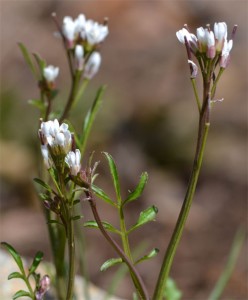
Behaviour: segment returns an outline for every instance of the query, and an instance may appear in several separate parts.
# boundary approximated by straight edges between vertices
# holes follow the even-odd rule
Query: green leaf
[[[19,254],[12,246],[5,242],[2,242],[1,244],[6,247],[8,251],[11,255],[15,261],[19,268],[22,274],[26,274],[25,273],[21,257]]]
[[[149,207],[140,213],[139,219],[138,220],[135,225],[134,224],[128,232],[130,232],[129,233],[135,229],[151,221],[154,221],[157,213],[158,213],[158,211],[157,207],[153,206]]]
[[[37,73],[31,58],[30,54],[24,45],[25,44],[19,43],[18,44],[20,49],[26,62],[30,69],[36,79],[39,79],[39,77]]]
[[[102,271],[106,271],[108,268],[123,262],[121,258],[112,258],[103,263],[100,269]]]
[[[71,219],[75,221],[83,218],[83,215],[76,215],[78,216],[73,216]]]
[[[29,104],[37,108],[41,111],[44,111],[45,110],[45,106],[44,102],[39,99],[30,99],[28,100],[28,104]]]
[[[45,60],[41,59],[42,58],[38,55],[40,54],[34,53],[33,54],[34,58],[35,58],[37,63],[38,63],[40,70],[41,75],[42,73],[42,78],[43,76],[43,71],[46,66],[46,64]]]
[[[47,190],[51,193],[52,191],[51,187],[42,180],[38,178],[34,178],[33,180]]]
[[[20,291],[16,292],[12,298],[14,300],[21,297],[26,297],[24,296],[29,297],[32,299],[32,297],[29,292],[22,290],[18,290]]]
[[[39,265],[43,258],[43,252],[39,251],[38,251],[35,256],[31,266],[30,266],[29,270],[29,274],[34,273],[35,271]]]
[[[141,258],[134,263],[137,264],[143,261],[150,259],[154,257],[158,254],[159,250],[160,249],[155,248],[153,249],[146,255]]]
[[[47,194],[43,193],[39,193],[39,197],[43,200],[50,200],[51,201],[52,200],[50,196]]]
[[[12,272],[10,275],[9,273],[8,280],[15,278],[17,278],[25,280],[22,274],[18,272]]]
[[[107,222],[103,221],[102,220],[102,224],[105,229],[111,232],[112,232],[120,234],[120,231],[114,227],[114,226]],[[99,229],[99,227],[96,221],[88,221],[84,223],[84,227],[95,228]]]
[[[108,196],[103,190],[98,187],[94,185],[92,185],[91,188],[93,192],[94,192],[96,196],[100,198],[106,202],[112,205],[112,206],[116,206],[115,204]]]
[[[46,222],[48,223],[46,224],[56,224],[64,226],[63,224],[56,220],[50,220]]]
[[[126,200],[123,203],[123,205],[129,202],[136,200],[142,193],[144,189],[148,179],[148,174],[149,173],[145,172],[141,174],[140,180],[138,185],[134,191],[130,193]]]
[[[82,155],[83,155],[90,132],[97,113],[99,109],[102,102],[102,97],[104,92],[106,88],[106,86],[101,86],[98,90],[96,96],[92,105],[85,118],[83,126],[81,141],[80,139],[81,146],[80,148]]]
[[[73,205],[78,205],[76,204],[80,203],[80,199],[76,199],[73,201]]]
[[[121,203],[120,186],[118,174],[117,170],[116,165],[111,155],[106,152],[103,152],[103,153],[106,157],[108,161],[109,166],[113,181],[115,189],[116,194],[118,201],[119,205]]]
[[[180,300],[182,296],[182,295],[181,291],[177,288],[176,283],[170,278],[168,278],[166,282],[165,290],[164,295],[164,297],[168,300]]]

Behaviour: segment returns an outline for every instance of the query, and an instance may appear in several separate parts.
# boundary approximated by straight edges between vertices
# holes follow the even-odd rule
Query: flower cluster
[[[108,26],[104,24],[100,24],[91,20],[87,20],[83,14],[81,14],[74,20],[69,16],[64,17],[63,22],[62,31],[63,35],[66,40],[68,48],[73,48],[77,44],[87,44],[88,48],[94,46],[104,41],[104,40],[108,34]]]
[[[76,177],[81,168],[80,159],[81,161],[81,154],[79,149],[74,150],[76,151],[71,151],[73,147],[72,144],[73,144],[72,139],[72,134],[69,130],[67,124],[63,123],[60,126],[57,118],[53,121],[42,122],[39,131],[39,135],[41,142],[41,151],[44,161],[45,166],[49,169],[58,161],[61,163],[61,156],[62,158],[62,164],[66,163],[70,170],[70,174]],[[56,159],[59,158],[59,160]]]
[[[233,44],[233,39],[237,26],[235,26],[233,30],[232,37],[229,41],[227,38],[227,26],[225,22],[214,23],[214,31],[211,30],[208,24],[206,28],[200,27],[196,29],[196,35],[190,33],[186,26],[182,29],[176,32],[176,35],[179,41],[189,47],[190,52],[194,54],[197,58],[201,57],[203,60],[218,60],[221,68],[225,68],[228,66],[230,59],[230,52],[232,48]]]
[[[74,21],[71,17],[67,16],[63,18],[62,32],[66,45],[67,49],[72,50],[75,60],[75,65],[77,70],[82,71],[84,68],[84,72],[83,74],[85,78],[90,79],[98,72],[101,62],[101,56],[99,52],[95,51],[97,47],[100,43],[104,41],[109,32],[107,24],[100,24],[92,20],[87,20],[83,14],[80,14]]]

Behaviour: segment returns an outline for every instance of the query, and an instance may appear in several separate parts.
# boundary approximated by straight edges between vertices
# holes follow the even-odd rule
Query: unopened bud
[[[77,70],[81,70],[83,69],[84,57],[84,50],[83,46],[79,45],[78,44],[75,48],[75,56],[76,68]]]
[[[48,84],[53,84],[59,73],[59,68],[57,67],[55,67],[51,65],[50,65],[46,67],[45,67],[43,71],[43,75]]]
[[[84,73],[84,77],[88,79],[92,79],[96,74],[98,71],[100,67],[101,61],[101,57],[100,53],[96,52],[93,52],[87,61],[85,65]]]

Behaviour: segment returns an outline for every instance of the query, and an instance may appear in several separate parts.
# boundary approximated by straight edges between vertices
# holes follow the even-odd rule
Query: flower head
[[[39,132],[41,140],[43,145],[49,145],[50,148],[54,155],[59,154],[67,154],[71,148],[72,139],[71,137],[71,133],[68,129],[68,125],[64,123],[60,125],[57,119],[53,121],[42,122],[40,128]],[[46,156],[45,150],[43,149],[44,154],[43,157]]]
[[[105,39],[108,34],[108,29],[107,25],[103,25],[93,21],[94,20],[87,20],[85,24],[85,26],[84,30],[81,31],[81,38],[86,40],[87,41],[89,45],[93,46],[100,43]]]
[[[81,154],[79,149],[76,149],[75,152],[71,151],[66,155],[65,160],[65,161],[68,165],[69,166],[71,175],[76,176],[78,176],[77,175],[81,168],[80,159],[81,161]]]
[[[85,65],[84,73],[84,77],[88,79],[92,79],[98,71],[101,63],[101,56],[99,52],[93,52],[87,61]]]
[[[43,75],[47,82],[49,83],[53,83],[57,77],[59,73],[59,68],[57,67],[52,66],[54,65],[50,65],[46,67],[43,70]]]

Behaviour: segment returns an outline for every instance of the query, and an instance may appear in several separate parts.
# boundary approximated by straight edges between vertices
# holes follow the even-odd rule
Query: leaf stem
[[[86,195],[89,200],[92,212],[100,230],[105,238],[120,256],[127,265],[130,271],[130,272],[134,278],[136,283],[137,283],[138,287],[137,286],[140,295],[142,299],[147,300],[149,300],[149,296],[145,286],[142,279],[139,274],[132,262],[116,242],[108,233],[103,226],[99,215],[97,210],[95,201],[91,192],[89,191],[85,191]]]

